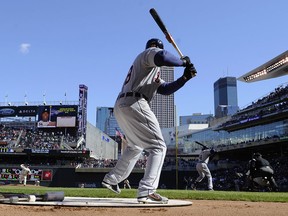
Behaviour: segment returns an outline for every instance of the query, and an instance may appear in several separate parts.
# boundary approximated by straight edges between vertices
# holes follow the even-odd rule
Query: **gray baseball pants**
[[[202,162],[204,163],[197,163],[196,168],[198,172],[199,175],[197,179],[196,178],[196,182],[201,182],[205,176],[207,177],[208,181],[208,189],[213,189],[213,185],[211,172],[210,171],[206,163]]]
[[[131,97],[125,97],[117,100],[114,107],[114,114],[121,129],[124,133],[128,142],[127,147],[124,151],[121,157],[112,171],[105,175],[104,180],[105,181],[113,185],[120,183],[129,176],[144,149],[149,153],[145,170],[144,176],[139,183],[138,190],[138,197],[146,196],[156,191],[158,187],[161,172],[167,148],[157,119],[153,112],[152,112],[148,103],[145,99],[141,98],[142,99]]]

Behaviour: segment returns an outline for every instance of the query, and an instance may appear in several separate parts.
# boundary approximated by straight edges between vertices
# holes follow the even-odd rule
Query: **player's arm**
[[[212,148],[211,150],[210,148],[210,160],[212,160],[216,154],[218,152]]]
[[[193,77],[196,76],[196,72],[197,73],[193,65],[193,64],[190,63],[185,69],[183,75],[175,81],[169,83],[165,82],[160,85],[157,90],[157,93],[164,95],[168,95],[172,94],[178,90],[182,87],[183,87],[185,83]]]
[[[161,50],[156,53],[154,57],[154,64],[160,67],[163,66],[181,66],[185,67],[185,69],[183,75],[175,81],[169,83],[165,82],[158,87],[157,92],[158,93],[164,95],[168,95],[172,94],[184,86],[185,83],[193,77],[193,73],[191,72],[195,72],[196,75],[196,71],[188,56],[186,56],[181,59],[178,58],[169,52],[165,50]]]
[[[169,52],[165,50],[161,50],[157,52],[154,57],[154,62],[158,67],[165,66],[177,66],[175,67],[184,66],[182,67],[186,66],[187,62],[185,59],[180,59]]]
[[[175,81],[168,83],[169,82],[165,82],[158,87],[157,92],[158,93],[164,95],[168,95],[172,94],[178,90],[182,87],[183,87],[186,82],[186,80],[182,77],[179,78]]]

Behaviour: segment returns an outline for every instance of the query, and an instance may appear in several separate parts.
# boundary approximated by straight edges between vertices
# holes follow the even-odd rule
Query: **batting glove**
[[[196,76],[197,72],[193,64],[191,63],[185,67],[183,75],[182,75],[185,80],[187,81],[191,79],[191,78]]]
[[[190,58],[187,56],[185,56],[181,58],[183,62],[183,66],[187,67],[187,66],[191,64]]]

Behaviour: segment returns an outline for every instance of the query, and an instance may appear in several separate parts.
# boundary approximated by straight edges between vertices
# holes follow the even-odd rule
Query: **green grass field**
[[[168,197],[170,199],[179,199],[186,200],[184,199],[195,200],[226,200],[235,201],[272,202],[288,202],[288,192],[246,192],[224,191],[204,191],[182,190],[164,190],[160,189],[156,191],[164,196]],[[114,197],[125,198],[132,198],[136,197],[137,191],[136,189],[123,189],[120,195],[115,194],[107,189],[101,188],[67,188],[45,187],[37,187],[9,186],[0,186],[0,193],[13,193],[36,194],[45,194],[46,192],[59,191],[64,191],[65,196],[80,197],[93,197],[110,198]]]

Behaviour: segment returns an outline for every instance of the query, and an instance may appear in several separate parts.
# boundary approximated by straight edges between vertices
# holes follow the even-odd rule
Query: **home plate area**
[[[65,197],[63,201],[37,201],[37,200],[32,202],[30,201],[22,201],[20,200],[16,202],[4,202],[5,204],[22,205],[29,205],[50,206],[54,206],[87,207],[98,207],[121,208],[141,208],[150,207],[148,208],[155,207],[176,207],[187,206],[192,205],[192,202],[188,201],[178,200],[169,200],[167,204],[146,204],[140,203],[134,198],[135,199],[129,198],[97,198],[77,197]]]

